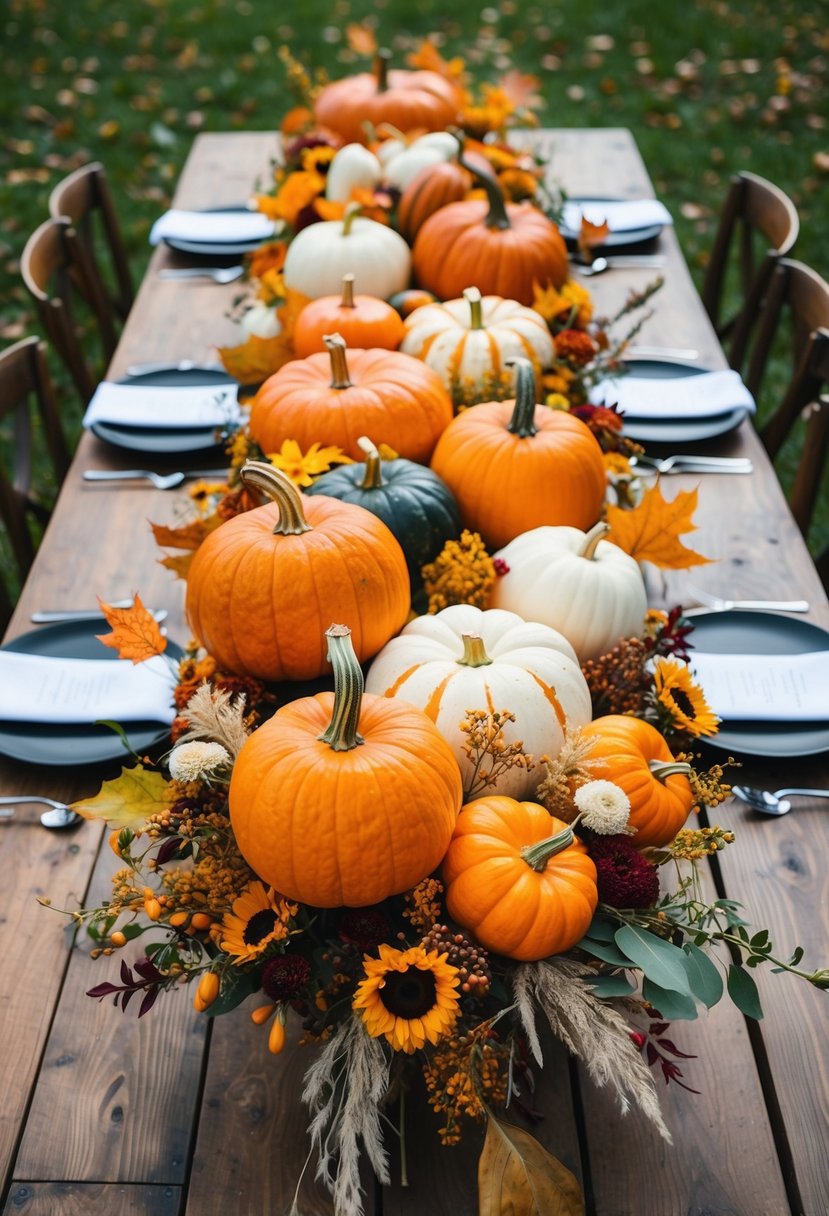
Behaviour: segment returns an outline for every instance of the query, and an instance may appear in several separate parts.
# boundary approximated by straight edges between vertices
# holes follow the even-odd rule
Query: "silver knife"
[[[44,624],[71,621],[96,621],[105,619],[102,611],[94,609],[82,609],[78,610],[60,610],[32,612],[30,619],[33,624]],[[152,614],[157,622],[162,622],[167,618],[168,614],[167,610],[154,610]],[[128,608],[132,606],[132,601],[121,601],[112,605],[112,607]]]

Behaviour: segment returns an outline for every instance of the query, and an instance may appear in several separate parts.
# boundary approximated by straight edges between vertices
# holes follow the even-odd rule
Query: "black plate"
[[[76,766],[128,759],[129,755],[118,735],[109,728],[93,724],[37,724],[0,721],[0,753],[21,761],[46,766]],[[1,649],[50,657],[89,659],[103,661],[119,661],[116,652],[100,643],[95,635],[108,631],[103,618],[99,621],[77,621],[57,623],[28,632],[5,644]],[[169,728],[158,722],[136,721],[124,726],[130,745],[140,754],[169,739]],[[168,642],[167,653],[178,660],[183,652],[175,644]]]
[[[658,420],[630,418],[626,415],[624,422],[624,435],[640,443],[663,443],[674,445],[696,442],[726,433],[740,424],[746,415],[746,409],[739,407],[725,413],[686,421],[680,420]],[[665,359],[625,359],[630,375],[648,379],[671,379],[702,374],[711,370],[696,363]]]
[[[607,253],[615,249],[640,244],[654,239],[659,236],[664,225],[656,224],[640,228],[610,233],[605,241],[591,248]],[[597,196],[568,196],[566,202],[582,205],[625,201],[619,197]],[[577,247],[579,233],[567,228],[562,225],[560,231],[570,249]]]
[[[767,655],[774,654],[799,654],[829,650],[829,632],[811,623],[793,617],[766,612],[733,610],[693,616],[694,631],[690,639],[696,649],[710,653]],[[820,723],[757,721],[735,721],[722,722],[718,734],[703,741],[710,746],[726,752],[765,757],[792,757],[812,755],[829,750],[829,721]]]
[[[119,448],[161,455],[170,455],[203,451],[219,447],[225,442],[215,428],[146,428],[96,422],[90,429],[95,436]],[[122,377],[117,383],[132,385],[184,387],[203,385],[225,385],[237,382],[223,370],[198,366],[172,367]]]

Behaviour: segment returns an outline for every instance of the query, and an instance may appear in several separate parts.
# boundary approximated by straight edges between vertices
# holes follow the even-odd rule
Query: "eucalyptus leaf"
[[[620,997],[629,996],[636,991],[635,985],[631,983],[625,975],[598,975],[594,977],[585,977],[584,982],[589,985],[594,995],[600,998]]]
[[[588,938],[584,938],[577,944],[578,948],[611,965],[622,968],[630,967],[630,960],[612,943],[605,943],[594,941]]]
[[[744,1015],[758,1020],[762,1019],[763,1014],[758,991],[754,980],[745,969],[735,964],[731,964],[728,971],[727,982],[728,993],[732,1001]]]
[[[690,997],[691,993],[682,950],[665,940],[645,930],[626,925],[618,930],[615,936],[616,944],[629,960],[642,970],[645,976],[662,988],[681,993]]]
[[[686,942],[683,948],[685,959],[685,966],[692,994],[709,1008],[717,1004],[723,995],[724,985],[720,971],[709,955],[690,942]]]
[[[594,941],[609,942],[613,941],[616,930],[618,926],[617,923],[598,913],[592,921],[586,932],[585,937]]]
[[[693,998],[682,993],[660,987],[646,977],[643,983],[642,994],[645,1000],[649,1001],[659,1012],[666,1021],[695,1020],[698,1015],[696,1004]]]

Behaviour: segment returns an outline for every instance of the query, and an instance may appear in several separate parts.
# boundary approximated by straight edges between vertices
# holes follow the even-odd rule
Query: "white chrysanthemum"
[[[613,782],[606,780],[592,780],[576,789],[574,800],[583,825],[599,834],[608,835],[616,835],[626,831],[630,812],[630,802],[623,790]]]
[[[221,744],[201,741],[194,741],[179,745],[170,754],[168,761],[169,770],[172,778],[178,781],[187,782],[208,778],[219,770],[230,765],[231,758],[229,752]]]

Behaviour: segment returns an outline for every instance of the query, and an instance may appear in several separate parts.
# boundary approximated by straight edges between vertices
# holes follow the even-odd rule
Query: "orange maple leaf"
[[[195,551],[210,532],[220,525],[221,520],[214,514],[206,518],[199,518],[185,525],[173,528],[166,525],[151,524],[152,529],[156,542],[159,546],[191,551]]]
[[[605,222],[598,225],[592,223],[584,217],[582,217],[580,230],[578,238],[578,246],[581,253],[589,254],[592,249],[601,244],[607,239],[610,231],[609,225]]]
[[[358,55],[371,56],[377,51],[377,40],[373,31],[365,26],[357,23],[351,23],[346,28],[346,38],[349,48]]]
[[[99,606],[113,633],[105,635],[96,635],[103,644],[118,651],[121,659],[130,659],[135,665],[162,653],[167,649],[167,641],[153,615],[143,604],[138,594],[135,594],[132,606],[125,608],[115,608],[98,598]]]
[[[195,556],[195,552],[186,552],[176,555],[170,555],[160,559],[159,564],[170,570],[179,578],[186,581],[189,574],[190,567]]]
[[[226,371],[241,384],[250,386],[261,384],[285,364],[296,357],[290,336],[283,332],[273,338],[262,338],[252,334],[242,345],[234,347],[218,347],[218,353]]]
[[[667,503],[658,484],[646,491],[639,505],[631,510],[608,505],[607,520],[611,527],[608,539],[639,561],[648,561],[659,567],[667,569],[686,569],[696,565],[707,564],[712,560],[685,546],[679,538],[683,534],[697,529],[691,517],[697,505],[698,497],[697,490],[679,492],[673,501]]]

